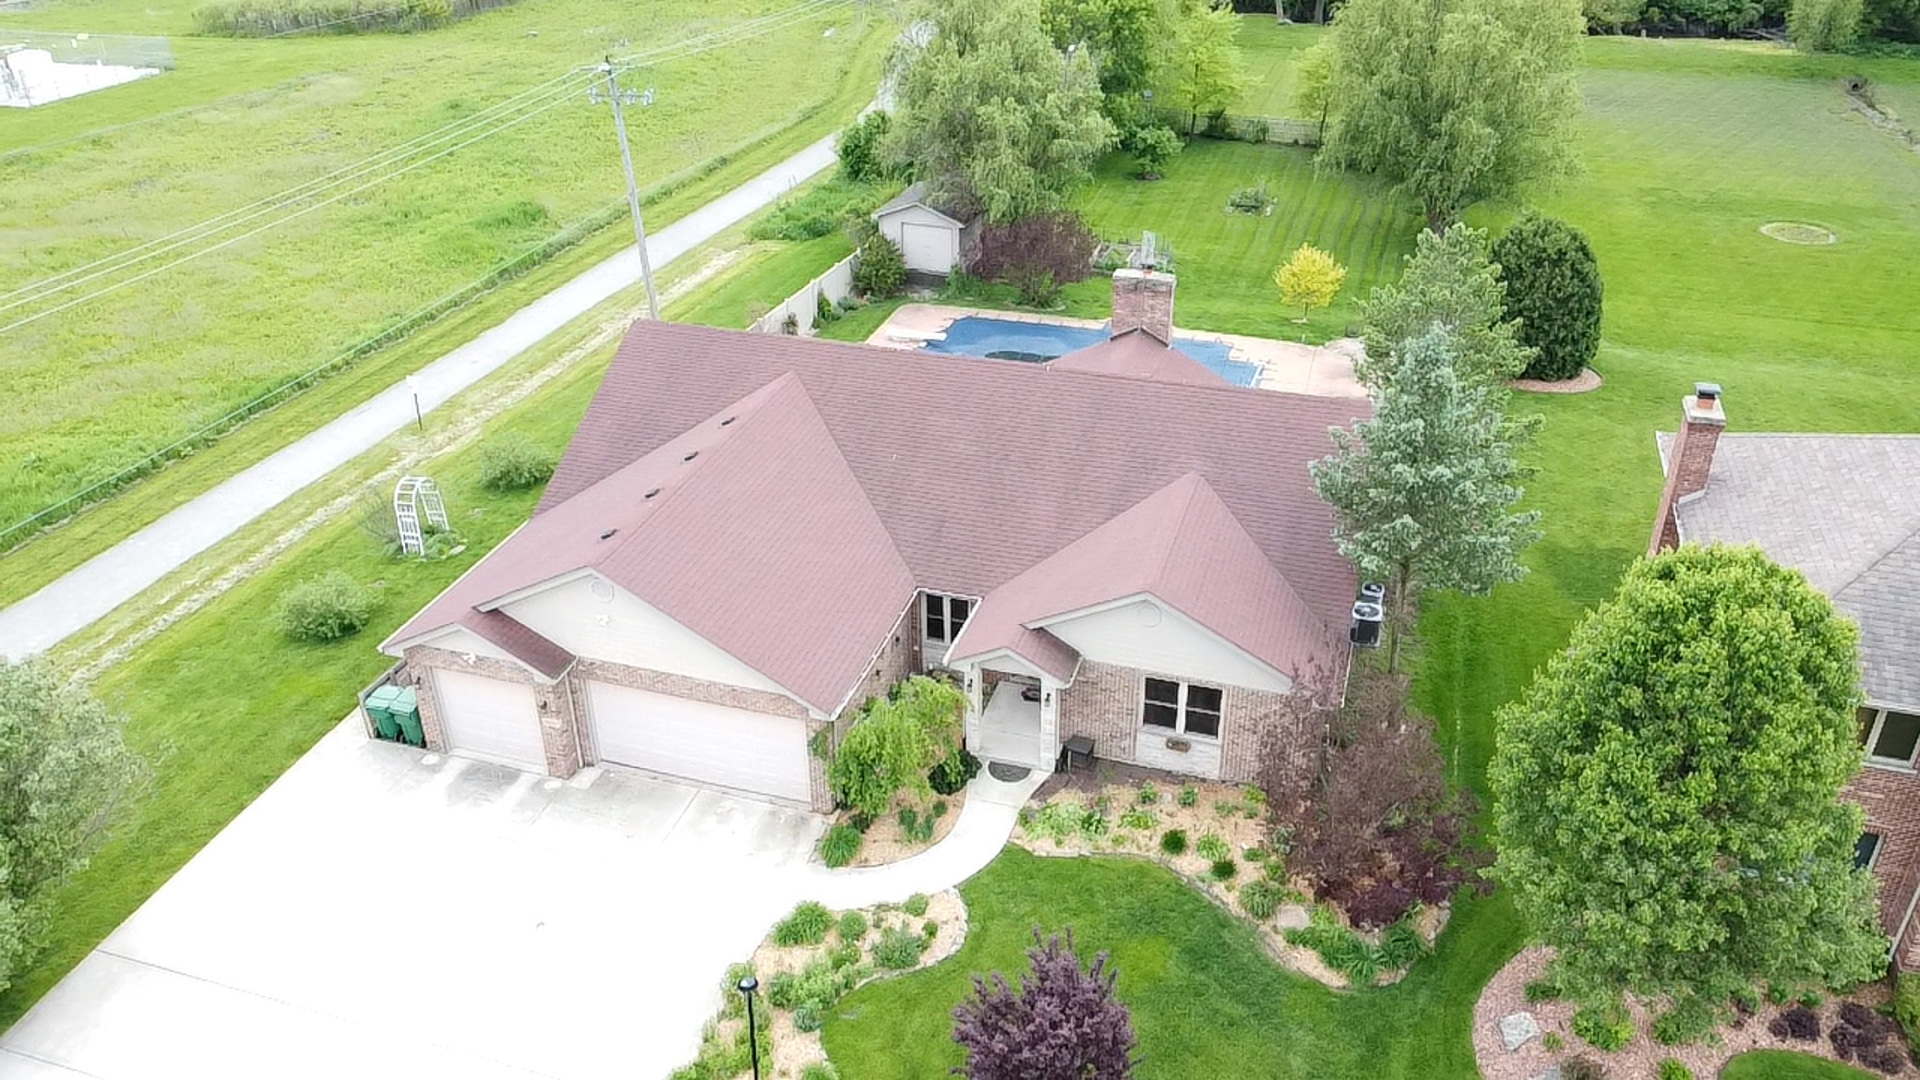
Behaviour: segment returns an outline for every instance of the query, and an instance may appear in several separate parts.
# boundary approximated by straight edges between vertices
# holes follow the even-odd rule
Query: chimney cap
[[[1695,397],[1703,403],[1717,401],[1722,395],[1722,389],[1719,384],[1710,382],[1696,382],[1694,385]]]

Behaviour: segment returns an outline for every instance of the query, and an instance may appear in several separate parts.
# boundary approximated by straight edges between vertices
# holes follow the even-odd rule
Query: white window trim
[[[1906,710],[1883,708],[1867,705],[1862,707],[1874,712],[1874,720],[1867,733],[1863,747],[1866,753],[1866,764],[1883,769],[1912,773],[1916,771],[1913,758],[1901,759],[1888,758],[1875,755],[1873,749],[1878,740],[1888,714],[1892,712],[1899,712],[1905,715],[1914,715]],[[1920,744],[1916,744],[1915,754],[1920,756]]]
[[[1875,870],[1878,860],[1883,852],[1886,844],[1886,837],[1884,833],[1876,832],[1869,828],[1863,831],[1862,837],[1870,835],[1875,837],[1875,845],[1866,863],[1862,868],[1870,872]]]
[[[952,602],[957,600],[967,604],[967,614],[961,625],[962,630],[977,612],[979,602],[971,597],[923,591],[920,615],[920,629],[924,641],[943,646],[951,646],[960,635],[954,631],[952,615]],[[928,613],[936,602],[940,605],[941,622],[948,635],[943,638],[934,638],[926,634]]]
[[[1216,717],[1219,723],[1219,733],[1214,735],[1192,733],[1187,730],[1188,693],[1193,684],[1187,680],[1155,675],[1142,675],[1139,726],[1142,730],[1208,742],[1221,742],[1224,736],[1226,725],[1224,688],[1202,683],[1197,685],[1221,693],[1221,705]],[[1149,700],[1146,695],[1146,682],[1149,680],[1173,683],[1179,687],[1176,724],[1173,728],[1150,724],[1145,719]]]

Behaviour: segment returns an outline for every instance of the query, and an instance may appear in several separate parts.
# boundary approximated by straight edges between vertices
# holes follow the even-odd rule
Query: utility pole
[[[617,84],[616,69],[610,58],[597,69],[606,76],[607,84],[606,92],[612,107],[625,174],[628,200],[635,234],[643,281],[647,292],[650,317],[657,321],[660,317],[658,300],[652,276],[641,206],[624,119],[623,104],[638,102],[644,106],[652,104],[653,94],[651,87],[644,92],[622,91]],[[597,102],[599,90],[596,86],[589,97]]]

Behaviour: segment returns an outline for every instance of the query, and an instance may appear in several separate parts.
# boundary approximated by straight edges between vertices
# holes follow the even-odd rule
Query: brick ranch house
[[[1702,383],[1684,401],[1680,431],[1656,436],[1667,479],[1649,545],[1650,555],[1685,542],[1755,544],[1775,561],[1799,571],[1859,625],[1863,697],[1858,726],[1867,764],[1847,793],[1864,808],[1868,822],[1857,849],[1857,861],[1877,874],[1882,922],[1901,968],[1920,969],[1920,935],[1913,918],[1920,895],[1920,692],[1920,483],[1920,436],[1729,433],[1719,386]]]
[[[1123,271],[1116,283],[1115,337],[1047,365],[986,360],[648,322],[629,331],[531,520],[383,644],[416,678],[428,746],[563,777],[589,764],[613,764],[829,810],[820,735],[907,674],[950,670],[969,696],[966,743],[982,757],[1051,770],[1067,738],[1090,737],[1098,757],[1236,781],[1249,780],[1282,696],[1310,672],[1343,679],[1357,580],[1332,543],[1333,513],[1315,496],[1306,466],[1332,449],[1327,430],[1368,414],[1368,401],[1236,388],[1170,347],[1173,280],[1169,275]]]

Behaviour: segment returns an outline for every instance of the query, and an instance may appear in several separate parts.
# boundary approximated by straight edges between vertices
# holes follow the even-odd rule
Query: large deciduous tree
[[[82,688],[66,686],[44,662],[12,663],[0,658],[0,792],[0,988],[5,988],[42,947],[52,914],[52,898],[61,885],[82,868],[103,839],[114,813],[145,776],[144,764],[124,745],[124,719],[111,713]]]
[[[1576,627],[1568,648],[1553,655],[1521,700],[1501,710],[1492,773],[1498,875],[1539,938],[1558,949],[1556,982],[1588,1005],[1617,1004],[1621,994],[1671,995],[1677,1008],[1712,1010],[1759,983],[1844,985],[1875,976],[1883,965],[1887,940],[1874,928],[1873,879],[1853,865],[1862,813],[1839,793],[1862,764],[1854,711],[1859,700],[1855,629],[1798,573],[1771,563],[1758,549],[1687,547],[1633,565],[1614,596]]]
[[[1127,1080],[1133,1073],[1135,1040],[1128,1008],[1114,996],[1115,972],[1107,966],[1107,953],[1097,956],[1090,968],[1083,969],[1073,950],[1072,931],[1043,940],[1037,928],[1028,955],[1032,972],[1021,977],[1017,993],[1002,974],[994,973],[990,980],[975,976],[972,996],[954,1009],[954,1038],[966,1053],[966,1062],[954,1072],[968,1080]]]
[[[1327,163],[1373,173],[1392,181],[1420,203],[1431,228],[1438,232],[1479,199],[1511,194],[1523,184],[1560,173],[1571,160],[1571,130],[1579,105],[1574,71],[1585,26],[1578,0],[1350,0],[1335,16],[1331,33],[1334,53],[1330,124],[1322,153]]]
[[[1490,255],[1499,268],[1505,291],[1505,317],[1516,322],[1518,339],[1536,353],[1523,374],[1529,378],[1555,381],[1575,378],[1596,357],[1600,339],[1603,285],[1597,262],[1585,234],[1561,221],[1531,213],[1512,226],[1494,242]]]
[[[1355,371],[1363,383],[1377,389],[1390,382],[1405,344],[1437,325],[1452,332],[1455,366],[1464,377],[1503,382],[1522,373],[1534,354],[1518,340],[1518,326],[1506,316],[1506,290],[1489,256],[1484,234],[1458,222],[1442,233],[1422,232],[1397,284],[1376,288],[1362,304],[1363,335],[1366,353]]]
[[[1116,142],[1116,128],[1103,112],[1101,89],[1093,57],[1084,48],[1068,54],[1055,46],[1043,25],[1039,0],[953,0],[925,11],[932,35],[910,35],[896,58],[896,108],[886,142],[892,157],[908,162],[917,178],[928,182],[936,193],[980,205],[991,221],[1002,223],[1058,207],[1069,188],[1089,175],[1094,161]]]
[[[1153,86],[1165,59],[1166,45],[1177,22],[1178,9],[1175,0],[1042,0],[1043,22],[1057,49],[1091,49],[1105,103],[1106,113],[1120,131],[1129,132],[1148,123],[1148,92]]]
[[[1375,413],[1349,430],[1333,429],[1336,453],[1310,466],[1319,495],[1336,511],[1336,544],[1363,576],[1386,583],[1389,671],[1396,670],[1400,645],[1420,591],[1431,587],[1479,594],[1525,575],[1519,552],[1538,538],[1537,512],[1514,511],[1522,493],[1516,447],[1532,431],[1532,421],[1507,418],[1504,386],[1459,371],[1457,339],[1446,327],[1437,326],[1401,346],[1395,375],[1376,390]]]
[[[1239,27],[1238,18],[1230,8],[1213,6],[1201,0],[1183,0],[1179,17],[1174,26],[1164,73],[1164,86],[1170,106],[1188,114],[1188,134],[1194,134],[1200,118],[1227,111],[1241,95],[1245,82],[1236,41]]]

